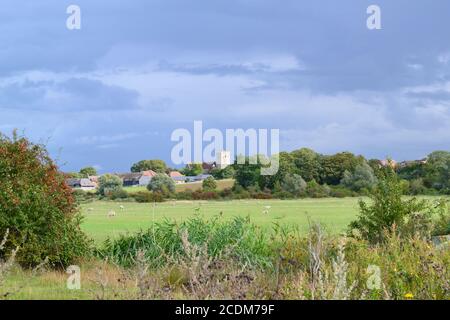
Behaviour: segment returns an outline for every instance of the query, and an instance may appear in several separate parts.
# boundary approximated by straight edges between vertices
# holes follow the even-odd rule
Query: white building
[[[221,151],[217,153],[217,155],[216,164],[217,168],[222,170],[231,165],[231,152],[229,151]]]

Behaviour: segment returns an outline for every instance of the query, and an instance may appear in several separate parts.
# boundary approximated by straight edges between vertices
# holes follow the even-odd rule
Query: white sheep
[[[263,212],[263,214],[268,214],[270,209],[271,209],[271,206],[265,206]]]
[[[107,216],[109,217],[107,218],[111,218],[116,216],[116,212],[112,210],[109,211]]]
[[[122,205],[120,205],[119,209],[120,207],[120,211],[121,209],[122,211],[126,208]]]
[[[88,208],[87,211],[89,212],[93,212],[94,210],[94,208]]]

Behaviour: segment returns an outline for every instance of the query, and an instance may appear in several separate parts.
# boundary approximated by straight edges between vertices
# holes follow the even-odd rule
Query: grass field
[[[308,227],[308,218],[322,223],[333,233],[344,231],[349,222],[356,217],[358,211],[357,198],[347,198],[345,199],[314,199],[292,200],[249,200],[223,201],[184,201],[157,203],[155,207],[151,204],[110,202],[99,201],[81,206],[85,220],[82,226],[85,232],[97,242],[105,240],[109,236],[114,237],[122,233],[144,230],[151,226],[153,221],[161,221],[166,218],[180,221],[196,214],[209,218],[222,214],[225,220],[238,216],[250,217],[251,221],[262,227],[269,228],[275,223],[298,226],[301,232],[306,232]],[[107,213],[113,209],[117,215],[112,218],[108,218]],[[264,213],[266,206],[270,206],[268,213]],[[125,209],[120,211],[121,204]]]
[[[224,201],[175,201],[152,204],[146,203],[98,201],[81,206],[82,213],[85,217],[82,227],[85,232],[98,243],[109,237],[115,237],[124,233],[148,229],[153,221],[157,222],[166,219],[174,220],[179,222],[196,214],[209,218],[222,214],[224,219],[231,219],[237,216],[250,217],[251,221],[259,226],[269,229],[276,223],[292,226],[297,226],[301,233],[305,233],[308,229],[308,219],[322,223],[330,233],[337,233],[345,231],[347,226],[358,215],[358,198],[346,198],[342,199],[330,198],[320,199],[278,200],[246,200]],[[114,210],[117,214],[112,219],[106,216],[110,210]],[[264,213],[266,206],[270,206],[268,213]],[[124,210],[119,209],[122,204]]]

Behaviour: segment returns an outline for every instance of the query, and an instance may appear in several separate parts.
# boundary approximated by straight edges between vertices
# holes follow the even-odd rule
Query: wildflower
[[[413,297],[415,296],[411,293],[408,293],[404,295],[405,298],[410,300],[411,299],[415,298]]]

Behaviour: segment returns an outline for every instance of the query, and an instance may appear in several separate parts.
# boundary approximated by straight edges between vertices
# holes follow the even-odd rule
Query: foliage
[[[165,200],[164,199],[160,193],[155,193],[147,191],[140,191],[142,192],[138,192],[131,195],[135,200],[136,202],[141,203],[147,203],[162,202]]]
[[[344,172],[354,172],[355,168],[360,164],[364,163],[364,158],[360,156],[356,156],[349,152],[343,152],[330,156],[324,156],[321,158],[320,181],[321,183],[331,185],[338,185],[344,177]]]
[[[320,155],[314,151],[310,149],[306,148],[301,148],[303,149],[293,151],[291,154],[296,168],[295,172],[307,181],[315,180],[318,181],[320,177],[319,175],[321,170]]]
[[[383,175],[379,177],[379,181],[370,194],[371,204],[360,200],[360,214],[357,220],[350,224],[351,233],[355,228],[363,238],[373,242],[378,242],[382,241],[386,230],[390,230],[394,226],[401,229],[407,226],[408,219],[412,218],[415,213],[424,213],[423,219],[430,219],[430,206],[426,200],[420,201],[414,198],[407,200],[403,200],[400,180],[391,168],[385,168]]]
[[[211,220],[205,220],[200,217],[195,217],[178,224],[167,220],[161,223],[155,223],[153,227],[144,232],[133,235],[122,236],[116,240],[107,240],[99,252],[100,256],[122,266],[134,266],[138,251],[142,250],[145,254],[145,259],[151,267],[160,267],[165,265],[171,260],[176,260],[187,252],[183,251],[182,238],[183,233],[188,233],[191,244],[200,245],[208,244],[208,256],[213,257],[218,257],[228,249],[232,249],[233,256],[243,265],[248,264],[254,266],[266,266],[271,263],[269,256],[270,249],[264,233],[261,232],[246,219],[242,218],[236,218],[231,221],[224,221],[219,218],[215,218]]]
[[[150,182],[147,187],[148,190],[156,193],[160,193],[163,195],[169,195],[175,192],[175,184],[172,178],[165,174],[156,174],[158,175],[154,176]]]
[[[300,175],[294,174],[292,175],[286,175],[284,179],[281,184],[282,190],[290,193],[294,195],[294,196],[298,196],[303,193],[306,189],[307,185],[306,183]]]
[[[217,184],[214,178],[213,177],[209,177],[202,181],[202,187],[204,191],[213,191],[217,189]]]
[[[327,186],[323,186],[318,183],[314,180],[308,182],[306,188],[305,192],[307,197],[316,198],[323,198],[328,197],[331,191],[330,190]]]
[[[203,168],[201,163],[192,163],[192,164],[185,165],[187,166],[182,170],[182,173],[186,176],[197,176],[203,173]]]
[[[88,178],[90,176],[97,176],[97,170],[93,167],[84,167],[86,168],[82,168],[79,173],[83,178]]]
[[[211,174],[212,174],[214,178],[218,180],[229,179],[234,178],[235,174],[235,171],[234,166],[230,165],[223,169],[222,170],[217,168],[212,170]]]
[[[235,177],[236,183],[245,189],[249,188],[250,186],[254,186],[258,184],[261,176],[261,165],[257,163],[254,159],[246,158],[245,163],[239,164],[235,164]]]
[[[4,235],[9,228],[9,236],[5,246],[5,251],[0,253],[0,258],[4,257],[4,252],[10,252],[20,246],[15,260],[24,267],[32,267],[37,265],[47,258],[51,266],[65,267],[89,252],[89,244],[85,235],[80,229],[81,218],[70,188],[65,183],[64,178],[46,151],[44,146],[33,144],[23,137],[19,137],[14,133],[12,138],[0,136],[0,234]]]
[[[104,174],[106,175],[102,175],[99,179],[99,183],[98,190],[99,194],[103,196],[107,196],[111,193],[117,190],[121,190],[123,186],[123,182],[121,178],[117,176],[109,174]]]
[[[359,191],[363,189],[369,190],[376,184],[377,180],[374,173],[373,169],[365,162],[361,164],[357,165],[354,172],[345,171],[343,179],[341,180],[341,184],[351,190],[355,191]]]
[[[131,170],[131,172],[135,173],[152,170],[153,171],[157,173],[165,173],[167,169],[167,167],[166,163],[162,160],[155,159],[157,160],[142,160],[132,165]]]

